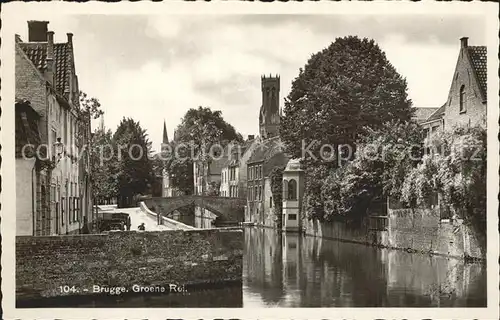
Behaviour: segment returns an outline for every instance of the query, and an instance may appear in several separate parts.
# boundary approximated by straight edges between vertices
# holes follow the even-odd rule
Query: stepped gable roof
[[[477,77],[479,82],[479,86],[486,99],[487,87],[487,50],[486,46],[469,46],[467,47],[472,65]]]
[[[69,76],[72,66],[71,61],[72,53],[72,46],[68,43],[54,43],[55,74],[54,72],[55,80],[55,87],[59,94],[63,95],[70,91]],[[47,66],[46,60],[47,56],[47,50],[48,42],[19,42],[18,44],[27,56],[42,74],[46,70]]]

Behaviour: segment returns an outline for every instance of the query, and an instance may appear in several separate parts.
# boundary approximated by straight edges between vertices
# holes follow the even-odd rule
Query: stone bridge
[[[145,198],[141,199],[149,209],[162,215],[167,216],[175,210],[186,206],[192,204],[199,207],[207,209],[217,215],[217,221],[224,223],[235,223],[244,222],[244,208],[246,204],[246,198],[240,198],[223,197],[213,196],[188,195],[183,196],[169,197],[159,197]]]

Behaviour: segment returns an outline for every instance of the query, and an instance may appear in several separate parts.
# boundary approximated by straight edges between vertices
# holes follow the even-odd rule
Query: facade
[[[228,154],[229,158],[222,169],[221,176],[221,196],[228,197],[237,197],[246,198],[247,192],[246,194],[247,170],[247,162],[252,152],[257,145],[257,141],[253,135],[249,135],[248,140],[240,144],[232,143],[226,151]]]
[[[302,205],[304,190],[304,171],[301,166],[300,160],[292,159],[288,163],[283,173],[283,199],[282,224],[285,231],[293,231],[298,232],[302,230]]]
[[[35,174],[35,166],[37,161],[35,152],[41,144],[41,140],[38,126],[41,116],[32,107],[29,101],[17,100],[15,106],[15,134],[16,178],[16,235],[34,235],[37,227],[42,230],[50,229],[50,225],[46,226],[52,220],[44,218],[40,222],[38,227],[35,219],[38,217],[33,212],[39,208],[34,207],[36,200],[35,190],[41,187],[36,181],[46,180],[46,171],[42,177],[37,175],[41,173],[39,169]],[[44,198],[38,203],[45,204],[48,200],[44,189],[43,190]],[[45,148],[41,150],[45,153],[39,155],[41,159],[47,156]],[[31,145],[33,147],[25,147]],[[43,216],[39,215],[40,219]]]
[[[284,153],[281,147],[281,142],[278,136],[261,142],[252,153],[247,163],[247,206],[245,215],[245,221],[252,222],[273,228],[276,220],[274,216],[272,197],[270,182],[270,174],[274,167],[285,167],[289,159]]]
[[[487,94],[487,50],[486,46],[469,46],[467,36],[460,39],[460,48],[456,66],[453,76],[449,92],[447,101],[424,121],[420,122],[427,132],[427,136],[430,137],[435,133],[445,130],[450,130],[457,126],[486,126]]]
[[[54,43],[54,33],[48,30],[48,21],[28,21],[29,41],[24,43],[16,34],[15,49],[16,68],[15,73],[16,100],[27,102],[39,117],[37,122],[40,144],[46,148],[46,158],[35,157],[37,165],[33,167],[33,178],[24,181],[26,185],[34,184],[31,198],[21,191],[17,195],[16,203],[29,197],[33,208],[29,213],[20,209],[18,217],[20,223],[17,231],[17,235],[51,235],[77,233],[89,228],[95,218],[92,214],[92,203],[88,152],[80,152],[90,137],[90,119],[82,119],[79,104],[79,91],[74,62],[72,34],[67,33],[67,43]],[[32,217],[32,224],[28,227],[25,222],[27,214]],[[16,145],[24,143],[22,137],[16,135]],[[15,173],[19,180],[24,174],[21,170]],[[23,182],[18,180],[19,190],[24,189]],[[23,119],[24,127],[27,123]],[[36,118],[31,114],[31,119]]]
[[[194,194],[197,195],[220,196],[222,180],[221,175],[228,158],[225,152],[223,154],[216,158],[211,160],[209,164],[204,164],[200,161],[194,161],[193,164],[194,188]],[[204,208],[195,207],[195,227],[200,228],[211,228],[217,216],[216,214]]]

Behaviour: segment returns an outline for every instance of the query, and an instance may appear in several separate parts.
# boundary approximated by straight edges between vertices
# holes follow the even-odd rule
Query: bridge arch
[[[246,204],[246,199],[242,198],[235,198],[211,196],[189,195],[182,195],[184,196],[168,197],[154,197],[141,199],[149,209],[164,216],[176,210],[191,204],[208,210],[214,213],[217,217],[218,221],[226,223],[237,223],[244,222],[244,208]]]

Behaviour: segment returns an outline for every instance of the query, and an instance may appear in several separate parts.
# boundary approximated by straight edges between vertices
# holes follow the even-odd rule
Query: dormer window
[[[462,113],[466,112],[466,106],[465,91],[465,87],[463,84],[460,88],[459,105],[459,112]]]

